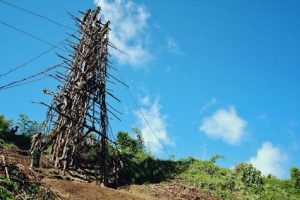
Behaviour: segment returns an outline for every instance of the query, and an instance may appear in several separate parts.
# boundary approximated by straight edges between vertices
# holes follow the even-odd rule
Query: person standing
[[[31,162],[29,168],[31,169],[38,168],[40,165],[41,148],[41,133],[37,133],[32,136],[31,143],[30,153],[31,157]]]

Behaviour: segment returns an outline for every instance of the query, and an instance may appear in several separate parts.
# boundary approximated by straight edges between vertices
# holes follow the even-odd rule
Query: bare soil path
[[[50,189],[59,197],[63,200],[146,200],[151,199],[151,197],[147,198],[148,197],[145,198],[139,197],[135,195],[125,191],[116,190],[104,187],[91,183],[84,183],[64,180],[44,178],[42,181],[44,185],[46,185]]]

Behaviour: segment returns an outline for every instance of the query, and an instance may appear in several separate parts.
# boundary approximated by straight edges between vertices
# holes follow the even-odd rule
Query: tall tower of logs
[[[105,23],[101,22],[99,17],[100,11],[100,7],[95,10],[88,10],[81,19],[74,17],[80,33],[80,38],[73,35],[79,42],[70,45],[74,50],[74,54],[70,58],[63,58],[68,65],[69,69],[67,75],[59,74],[54,76],[64,84],[59,87],[59,93],[54,93],[45,89],[44,92],[53,96],[52,104],[49,106],[48,118],[51,125],[51,140],[53,141],[52,156],[56,167],[61,167],[72,162],[72,158],[78,149],[79,144],[92,132],[98,135],[95,139],[99,141],[100,149],[99,162],[100,182],[107,186],[108,182],[108,142],[109,138],[107,133],[109,124],[108,120],[106,96],[109,95],[115,98],[111,92],[107,89],[106,84],[109,78],[108,71],[109,67],[108,62],[108,45],[109,21]]]

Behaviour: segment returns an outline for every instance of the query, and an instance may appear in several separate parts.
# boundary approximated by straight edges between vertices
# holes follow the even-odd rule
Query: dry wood
[[[10,178],[7,166],[6,165],[5,156],[4,155],[0,156],[2,157],[3,163],[5,170],[6,176],[9,180]]]
[[[51,154],[56,167],[63,168],[77,162],[73,162],[83,145],[86,145],[85,141],[88,140],[90,133],[94,133],[98,135],[97,140],[101,150],[98,162],[94,167],[96,171],[100,171],[99,178],[99,182],[108,185],[108,142],[115,143],[108,137],[109,121],[108,113],[119,119],[116,113],[121,114],[114,108],[106,103],[106,95],[117,101],[121,101],[106,87],[111,78],[121,83],[117,78],[108,73],[109,64],[108,57],[109,55],[108,50],[109,40],[108,36],[109,32],[109,22],[103,23],[99,17],[100,13],[100,7],[95,10],[88,10],[81,19],[71,16],[75,20],[76,24],[79,28],[79,36],[72,34],[69,35],[76,40],[79,44],[69,41],[71,49],[74,49],[74,54],[67,58],[61,55],[57,55],[67,64],[69,70],[67,74],[63,74],[60,72],[51,76],[64,85],[58,87],[59,92],[55,93],[45,89],[44,92],[53,96],[51,105],[41,102],[40,103],[48,107],[49,111],[47,113],[45,124],[49,123],[48,130],[52,129],[51,133],[50,142],[52,142],[52,149]],[[107,106],[111,107],[108,110]]]

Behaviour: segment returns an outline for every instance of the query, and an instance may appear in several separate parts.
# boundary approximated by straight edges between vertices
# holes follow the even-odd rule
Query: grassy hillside
[[[260,199],[272,200],[276,199],[293,200],[300,199],[300,189],[297,189],[297,186],[293,180],[280,180],[272,176],[266,177],[262,177],[260,172],[250,165],[248,164],[240,164],[233,170],[216,166],[213,162],[209,161],[194,160],[189,165],[188,169],[179,174],[179,175],[186,183],[206,190],[223,199],[241,199],[245,200]]]
[[[120,132],[117,137],[117,143],[119,143],[119,149],[123,158],[125,166],[125,170],[121,172],[120,179],[120,183],[125,183],[129,184],[134,183],[138,184],[147,183],[157,183],[170,180],[177,177],[187,184],[205,190],[214,195],[222,199],[241,199],[245,200],[260,199],[282,199],[287,200],[300,199],[300,170],[297,168],[291,168],[291,178],[288,180],[280,180],[273,176],[264,177],[259,170],[255,169],[252,165],[244,163],[238,164],[233,170],[220,167],[215,165],[215,161],[222,156],[217,155],[208,160],[200,160],[193,158],[189,158],[177,161],[173,160],[161,160],[156,158],[144,149],[142,143],[141,139],[135,139],[131,137],[126,133]]]
[[[118,172],[117,177],[112,184],[119,186],[131,184],[160,183],[170,181],[175,178],[179,179],[186,184],[206,191],[216,197],[222,199],[233,199],[250,200],[254,199],[287,200],[296,200],[300,199],[300,170],[297,168],[291,168],[291,178],[287,180],[280,180],[272,176],[265,177],[261,175],[261,172],[256,169],[251,165],[243,163],[236,166],[233,170],[220,167],[214,164],[216,160],[221,156],[215,156],[210,160],[200,160],[193,158],[189,158],[181,160],[162,160],[158,159],[149,152],[145,150],[142,135],[139,130],[134,129],[135,137],[131,137],[127,132],[118,132],[116,139],[117,146],[109,146],[110,160],[112,165],[118,161],[122,161],[122,166]],[[25,135],[21,134],[12,134],[9,130],[10,122],[2,120],[1,121],[6,123],[0,123],[0,148],[8,149],[10,151],[15,151],[20,148],[25,150],[30,144],[30,134]],[[25,191],[29,194],[34,194],[39,192],[31,192],[40,190],[39,184],[28,187],[18,181],[4,179],[3,173],[4,167],[0,165],[0,199],[13,199],[13,194],[19,194],[20,190]],[[96,143],[91,146],[87,146],[80,156],[81,156],[88,165],[93,165],[99,153],[99,144]]]

